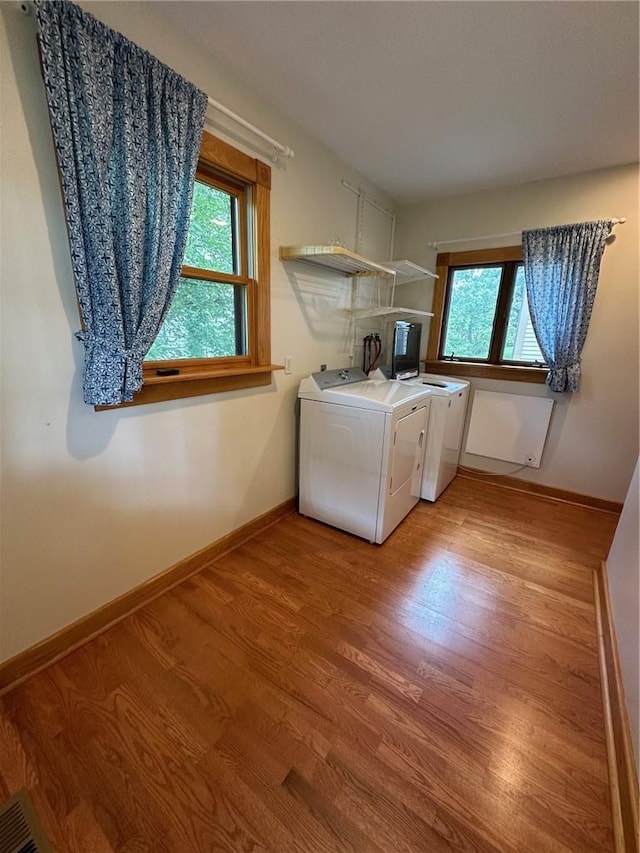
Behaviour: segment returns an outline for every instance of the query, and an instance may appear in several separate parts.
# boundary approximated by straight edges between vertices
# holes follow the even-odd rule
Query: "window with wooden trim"
[[[439,254],[437,260],[438,279],[434,289],[433,311],[426,362],[428,370],[491,378],[504,378],[535,382],[545,382],[547,370],[534,333],[527,302],[521,246],[498,249]]]
[[[194,189],[189,231],[179,286],[159,333],[144,362],[143,387],[131,405],[266,385],[271,382],[271,371],[280,368],[270,362],[270,167],[206,132],[203,136]]]
[[[228,180],[200,167],[196,176],[188,235],[180,282],[160,331],[145,360],[154,364],[186,360],[205,360],[246,356],[247,351],[246,327],[247,305],[247,290],[250,286],[246,218],[247,194],[245,186]]]

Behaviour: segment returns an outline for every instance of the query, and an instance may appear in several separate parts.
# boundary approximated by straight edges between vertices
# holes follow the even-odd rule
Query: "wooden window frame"
[[[237,205],[237,227],[233,229],[232,242],[234,253],[234,268],[238,260],[236,272],[226,273],[206,268],[183,265],[181,269],[181,277],[220,284],[238,285],[244,289],[244,296],[242,314],[242,327],[246,327],[250,311],[250,300],[252,281],[249,277],[248,265],[249,261],[247,215],[247,190],[244,184],[234,182],[203,167],[200,162],[196,173],[195,180],[234,197]],[[143,377],[161,375],[157,372],[172,369],[183,371],[196,367],[202,368],[232,365],[244,366],[250,363],[248,334],[244,330],[243,341],[243,349],[246,341],[247,353],[219,357],[149,360],[143,363]],[[239,348],[237,315],[236,314],[235,341],[236,349]],[[233,293],[237,311],[237,288]]]
[[[518,263],[522,262],[522,246],[437,254],[436,271],[439,278],[435,280],[432,307],[433,317],[431,321],[425,364],[426,371],[449,375],[540,383],[545,383],[549,368],[543,367],[534,367],[516,364],[502,364],[469,360],[453,360],[444,358],[440,354],[443,337],[443,330],[448,300],[448,287],[451,267],[476,266],[495,264],[511,264],[511,272]],[[507,293],[501,292],[502,298],[496,309],[496,326],[503,331],[506,324]],[[497,360],[499,356],[498,349],[502,342],[502,337],[494,334],[492,338],[493,347],[488,358]]]
[[[241,252],[241,277],[212,272],[215,280],[237,283],[240,277],[247,290],[246,311],[247,355],[224,358],[145,362],[143,366],[143,386],[131,402],[123,403],[116,407],[97,405],[96,410],[110,409],[270,385],[272,371],[283,369],[282,365],[271,364],[270,279],[270,207],[271,167],[256,158],[252,158],[226,142],[204,131],[196,176],[219,178],[243,186],[251,197],[248,214],[249,221],[245,230],[254,245],[248,254],[253,262],[253,268],[249,269],[246,249]],[[158,369],[175,368],[180,370],[179,375],[158,375]],[[188,276],[192,271],[202,278],[202,271],[183,266],[182,273]]]

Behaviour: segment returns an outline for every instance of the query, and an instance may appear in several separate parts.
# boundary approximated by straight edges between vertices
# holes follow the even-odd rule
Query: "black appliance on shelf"
[[[391,366],[391,379],[405,379],[418,376],[419,372],[419,355],[422,327],[422,323],[412,323],[404,321],[396,321],[394,327]]]

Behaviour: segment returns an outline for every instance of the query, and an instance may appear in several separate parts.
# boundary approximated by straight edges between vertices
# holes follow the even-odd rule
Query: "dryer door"
[[[421,408],[405,416],[398,421],[395,428],[391,464],[391,473],[389,485],[389,494],[394,495],[408,486],[410,493],[418,497],[420,492],[420,483],[426,433],[426,408]]]
[[[384,488],[381,492],[376,535],[376,542],[382,543],[419,500],[422,469],[429,405],[428,400],[420,408],[398,419],[392,432],[390,450]]]

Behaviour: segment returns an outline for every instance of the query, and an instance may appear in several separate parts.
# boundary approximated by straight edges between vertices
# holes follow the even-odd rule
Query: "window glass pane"
[[[538,345],[530,318],[526,293],[524,270],[520,264],[516,272],[512,299],[502,357],[503,361],[533,362],[537,361],[544,362],[544,358]]]
[[[452,274],[448,314],[446,320],[446,330],[441,355],[448,357],[453,353],[455,358],[487,359],[489,355],[490,345],[502,272],[502,267],[458,268]]]
[[[145,360],[149,361],[194,358],[211,358],[246,354],[245,313],[246,288],[241,285],[211,282],[182,277],[171,306],[158,335]]]
[[[236,251],[236,197],[222,190],[199,181],[195,181],[187,244],[183,264],[187,266],[232,274],[238,274]]]

